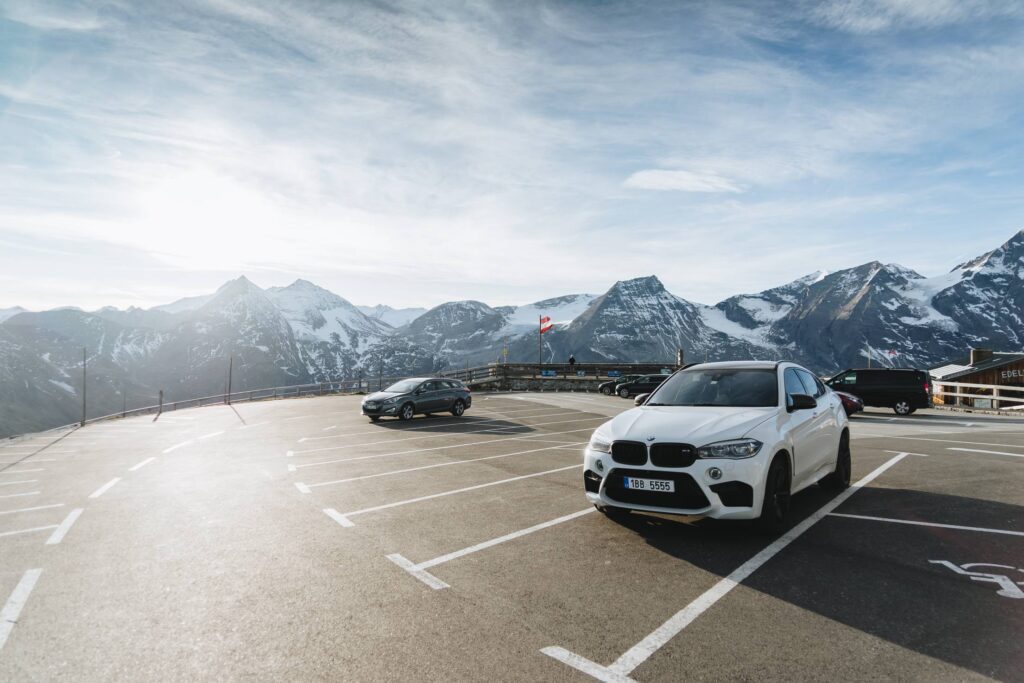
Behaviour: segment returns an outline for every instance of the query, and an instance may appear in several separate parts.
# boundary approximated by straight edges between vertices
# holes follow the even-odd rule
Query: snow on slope
[[[348,301],[310,282],[301,279],[286,287],[276,287],[266,290],[268,296],[280,310],[291,326],[298,341],[308,340],[340,343],[358,352],[391,333],[390,325],[369,317]]]
[[[168,304],[153,307],[151,310],[161,311],[169,313],[178,313],[196,311],[203,307],[207,303],[215,297],[216,293],[212,294],[183,298]]]
[[[556,330],[567,326],[584,312],[599,295],[589,294],[574,294],[545,300],[517,307],[504,307],[497,309],[506,314],[504,326],[494,336],[495,340],[537,332],[540,316],[548,316],[554,324]]]
[[[356,306],[362,313],[373,319],[379,320],[394,328],[400,327],[410,322],[429,310],[424,308],[408,308],[396,309],[383,304],[379,304],[375,306]]]
[[[0,323],[9,318],[14,316],[27,310],[19,306],[16,306],[11,308],[5,309],[0,309]]]

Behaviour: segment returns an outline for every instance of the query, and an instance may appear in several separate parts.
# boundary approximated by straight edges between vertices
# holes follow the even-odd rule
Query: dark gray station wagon
[[[462,415],[471,405],[472,399],[470,391],[461,381],[442,378],[411,378],[399,381],[383,390],[369,395],[362,402],[362,414],[368,416],[374,422],[385,416],[397,417],[402,420],[410,420],[417,414],[427,414],[448,412],[457,417]]]

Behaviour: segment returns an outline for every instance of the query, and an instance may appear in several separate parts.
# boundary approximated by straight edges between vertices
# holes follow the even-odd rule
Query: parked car
[[[666,379],[671,375],[665,374],[653,374],[649,375],[641,375],[629,381],[621,382],[616,385],[615,391],[621,398],[628,398],[642,394],[649,393],[653,391]]]
[[[862,412],[864,407],[864,402],[855,395],[840,391],[833,392],[840,398],[847,416],[850,416],[857,412]]]
[[[362,402],[362,414],[368,416],[373,423],[385,416],[392,416],[404,420],[410,420],[417,414],[427,414],[448,412],[459,418],[472,404],[471,391],[459,380],[440,378],[413,378],[402,380],[381,391],[368,395]]]
[[[828,380],[826,384],[834,390],[852,394],[860,399],[867,406],[892,408],[897,415],[907,416],[920,408],[932,408],[931,382],[929,374],[925,370],[909,369],[848,369]]]
[[[598,385],[598,389],[602,394],[610,396],[615,393],[617,385],[635,380],[641,375],[631,374],[617,377],[611,379]]]
[[[584,455],[584,486],[586,498],[608,516],[617,517],[634,510],[704,516],[720,519],[755,519],[763,529],[778,533],[787,524],[790,496],[816,483],[837,491],[849,486],[851,467],[850,440],[847,417],[838,396],[805,368],[790,362],[749,361],[699,364],[674,374],[652,393],[644,405],[630,409],[595,429]]]

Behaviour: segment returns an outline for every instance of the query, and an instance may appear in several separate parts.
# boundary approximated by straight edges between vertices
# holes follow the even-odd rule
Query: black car
[[[368,416],[374,423],[384,416],[393,416],[403,420],[410,420],[417,414],[426,414],[448,412],[457,417],[461,416],[471,405],[472,400],[470,390],[460,381],[442,378],[410,378],[398,382],[381,391],[368,395],[362,402],[362,414]]]
[[[892,408],[897,415],[908,415],[920,408],[932,408],[931,382],[929,374],[925,371],[914,369],[881,369],[847,369],[826,382],[833,389],[851,394],[861,399],[866,406]]]
[[[615,393],[616,387],[620,384],[630,382],[640,377],[640,375],[630,374],[632,375],[625,375],[613,378],[598,385],[598,389],[602,394],[610,396]]]
[[[649,393],[653,391],[666,379],[671,375],[666,374],[653,374],[649,375],[641,375],[630,381],[619,383],[616,387],[616,393],[623,398],[629,398],[641,394]]]

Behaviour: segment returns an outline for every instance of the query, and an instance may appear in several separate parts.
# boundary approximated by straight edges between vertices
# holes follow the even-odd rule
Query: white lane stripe
[[[1024,453],[1012,453],[988,450],[962,448],[950,447],[947,450],[972,453],[987,454],[1016,457],[1024,457]]]
[[[1024,531],[1017,531],[967,526],[898,519],[862,515],[839,513],[833,512],[828,516],[901,524],[922,526],[988,533],[1019,536],[1024,537]]]
[[[435,418],[427,419],[428,424],[424,425],[420,419],[409,423],[413,426],[397,426],[404,423],[390,423],[395,426],[384,427],[379,426],[369,430],[363,430],[355,432],[346,432],[328,436],[332,438],[379,434],[385,431],[391,433],[400,433],[425,430],[434,428],[438,426],[453,426],[465,421],[464,417]],[[517,419],[531,417],[542,417],[552,409],[550,407],[542,409],[535,407],[513,410],[508,415],[499,412],[485,413],[479,416],[484,417],[492,417],[504,419]],[[536,415],[520,415],[521,412],[536,412]],[[326,431],[334,429],[336,425],[321,430]],[[582,413],[587,412],[578,409],[571,412]],[[474,409],[474,413],[480,412]],[[324,438],[322,437],[310,437],[314,438]]]
[[[14,514],[46,509],[50,509],[65,506],[62,502],[61,504],[55,504],[10,510],[6,510],[0,511],[0,515],[5,515]]]
[[[30,492],[11,494],[0,495],[0,499],[1,499],[30,496],[34,495],[38,495],[42,492],[38,491],[33,491],[35,492]]]
[[[91,500],[99,497],[119,482],[123,478],[119,477],[115,477],[115,478],[105,484],[88,496]]]
[[[947,439],[938,439],[910,436],[902,436],[871,434],[861,435],[871,438],[898,439],[944,443],[954,443],[972,445],[994,446],[1006,448],[1024,449],[1024,446],[996,443],[967,441]],[[934,432],[920,432],[923,433],[936,433]],[[854,432],[855,438],[858,434]]]
[[[542,438],[573,433],[593,431],[591,428],[580,429],[551,433],[542,433],[526,436],[503,438],[462,444],[450,445],[428,448],[369,455],[299,464],[296,468],[303,468],[331,464],[349,462],[386,457],[460,448],[512,441]]]
[[[510,453],[495,455],[463,460],[452,461],[379,473],[371,474],[324,482],[320,482],[306,485],[310,488],[350,482],[380,477],[389,476],[441,467],[465,464],[540,452],[544,451],[566,449],[567,445],[558,445]],[[584,445],[588,442],[581,442],[570,445],[575,446]]]
[[[27,457],[18,460],[8,461],[0,461],[0,465],[30,464],[33,464],[45,462],[58,462],[58,459],[40,459],[34,458],[28,459]]]
[[[131,467],[128,471],[133,472],[138,470],[157,459],[155,457],[151,457],[146,459]]]
[[[0,475],[8,475],[6,476],[28,473],[42,472],[46,470],[43,468],[39,468],[37,469],[24,469],[4,472],[0,472]]]
[[[179,443],[167,448],[162,451],[163,454],[168,454],[176,450],[186,446],[191,445],[194,441],[194,439],[189,439],[189,440]]]
[[[47,530],[58,528],[58,525],[50,525],[20,530],[0,532],[0,537],[4,537]]]
[[[379,441],[356,444],[349,444],[311,449],[289,451],[293,456],[314,453],[342,450],[355,447],[360,447],[406,441],[412,439],[420,439],[442,437],[451,437],[451,432],[435,435],[410,437],[410,439],[390,439]],[[499,433],[513,429],[533,428],[543,426],[601,420],[607,421],[607,417],[588,417],[569,420],[563,420],[527,425],[514,425],[506,427],[491,428],[466,432],[459,432],[455,435],[467,435],[489,433]],[[463,446],[467,444],[458,444],[455,446]]]
[[[431,588],[437,590],[450,587],[449,585],[434,575],[419,568],[409,560],[399,554],[390,554],[385,557]]]
[[[279,421],[287,421],[317,417],[317,415],[303,415],[299,416],[295,416],[287,418],[283,418],[283,419]]]
[[[416,503],[494,486],[565,471],[582,468],[581,464],[504,479],[443,492],[395,502],[340,514],[347,519],[353,516]]]
[[[322,429],[322,431],[330,431],[336,429],[337,426],[336,425],[332,425]]]
[[[333,508],[323,509],[323,512],[343,527],[351,527],[355,525],[346,517]]]
[[[858,491],[908,455],[902,452],[887,461],[824,505],[814,513],[763,549],[674,615],[606,668],[559,647],[544,648],[542,652],[602,681],[618,681],[627,680],[630,673],[707,610],[782,550]],[[586,668],[576,667],[579,663],[585,663]]]
[[[14,485],[32,483],[36,483],[40,480],[21,480],[23,481],[18,481],[0,482],[0,486]]]
[[[201,441],[215,437],[223,434],[226,432],[223,430],[211,433],[200,436],[197,440]]]
[[[43,570],[39,569],[30,569],[25,572],[8,599],[0,613],[0,651],[4,647],[19,617]]]
[[[73,525],[84,511],[82,508],[74,508],[56,529],[46,542],[46,545],[55,545],[60,543]]]
[[[441,420],[430,420],[430,425],[405,428],[394,428],[390,429],[379,427],[373,430],[335,434],[317,437],[305,437],[298,439],[300,443],[311,441],[346,438],[354,436],[369,435],[380,435],[388,433],[402,434],[408,432],[415,432],[434,429],[438,427],[462,427],[473,428],[481,425],[502,422],[509,422],[508,418],[500,417],[498,418],[472,422],[468,422],[463,418],[453,418]],[[514,420],[537,417],[551,417],[584,413],[578,409],[560,413],[552,413],[545,411],[536,415],[515,416]],[[438,436],[469,433],[461,432],[448,432]],[[535,426],[533,425],[510,425],[510,427],[519,426]],[[428,438],[423,436],[414,438]],[[393,439],[397,441],[401,439]]]
[[[596,511],[593,506],[587,509],[566,515],[517,531],[452,552],[417,564],[416,568],[427,569],[495,546],[578,518]]]

